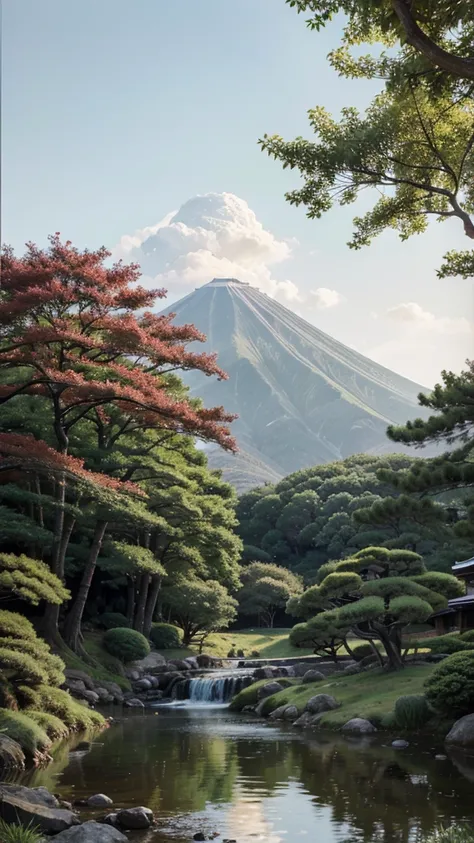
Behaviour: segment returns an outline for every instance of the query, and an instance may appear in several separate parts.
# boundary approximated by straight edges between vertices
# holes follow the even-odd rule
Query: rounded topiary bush
[[[126,616],[120,613],[116,612],[106,612],[99,616],[98,621],[101,627],[107,630],[117,628],[130,628],[130,624]]]
[[[474,650],[456,653],[450,656],[437,666],[425,684],[426,697],[430,705],[442,714],[451,717],[461,717],[474,711]]]
[[[474,648],[474,628],[463,633],[459,636],[461,640],[465,643],[472,644]]]
[[[436,637],[431,639],[427,639],[425,642],[421,642],[420,646],[431,649],[429,650],[435,654],[451,654],[464,651],[470,648],[469,643],[461,639],[461,636],[448,634],[448,635]]]
[[[181,640],[178,628],[171,624],[163,623],[158,623],[153,625],[150,634],[150,639],[156,649],[175,649],[181,647]]]
[[[404,729],[411,730],[420,728],[425,725],[432,716],[432,712],[425,696],[419,695],[405,695],[396,700],[394,712],[397,726]]]
[[[355,660],[359,662],[368,656],[375,656],[374,651],[370,644],[364,643],[351,648],[352,653]]]
[[[105,649],[113,656],[117,658],[124,663],[145,658],[150,652],[150,645],[146,638],[140,633],[134,630],[125,628],[109,629],[104,635],[103,642]]]

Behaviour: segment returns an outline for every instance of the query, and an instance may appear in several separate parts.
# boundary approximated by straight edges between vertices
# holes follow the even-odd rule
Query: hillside
[[[376,454],[392,452],[398,449],[385,437],[388,423],[401,423],[420,414],[416,395],[425,388],[379,365],[327,335],[257,289],[234,279],[215,279],[166,309],[175,313],[177,323],[193,322],[207,337],[206,350],[217,352],[220,365],[230,375],[227,382],[214,382],[197,372],[186,377],[193,395],[201,396],[206,406],[221,405],[239,416],[233,427],[241,452],[234,458],[215,449],[208,452],[211,465],[224,469],[226,478],[241,491],[264,482],[272,482],[300,468],[333,461],[361,452]]]

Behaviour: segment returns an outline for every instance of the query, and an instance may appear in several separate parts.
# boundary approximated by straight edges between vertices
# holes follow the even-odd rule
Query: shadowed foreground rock
[[[53,838],[56,843],[128,843],[128,838],[121,832],[117,829],[111,826],[89,821],[61,833]]]
[[[37,788],[31,789],[17,785],[1,784],[0,789],[0,815],[8,824],[19,823],[25,826],[32,826],[47,834],[56,834],[70,828],[80,822],[74,811],[60,808],[58,800],[44,788]]]
[[[465,716],[456,721],[452,727],[445,740],[446,743],[458,746],[463,748],[470,749],[474,748],[474,713]]]

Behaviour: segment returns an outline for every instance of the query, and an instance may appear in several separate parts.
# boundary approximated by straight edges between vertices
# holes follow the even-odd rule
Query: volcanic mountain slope
[[[386,428],[389,423],[403,423],[421,414],[416,395],[424,388],[379,365],[333,339],[257,289],[234,279],[215,279],[166,309],[176,314],[176,324],[192,323],[207,336],[206,350],[217,352],[220,366],[229,374],[229,381],[219,382],[195,372],[185,377],[193,395],[202,397],[206,406],[221,405],[239,417],[232,427],[241,451],[235,457],[213,448],[208,451],[210,465],[224,469],[224,476],[240,491],[267,482],[273,482],[298,469],[337,460],[361,452],[381,454],[401,450],[386,438]]]

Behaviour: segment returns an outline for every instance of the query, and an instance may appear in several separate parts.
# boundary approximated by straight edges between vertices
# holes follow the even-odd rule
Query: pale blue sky
[[[3,239],[21,252],[25,240],[45,241],[47,234],[57,230],[80,246],[116,245],[122,236],[156,223],[197,194],[229,192],[245,200],[276,241],[296,238],[289,258],[270,267],[275,281],[291,280],[298,288],[300,301],[280,299],[329,333],[419,382],[431,384],[442,366],[459,368],[473,346],[466,320],[473,316],[470,283],[438,281],[434,271],[447,248],[466,248],[461,231],[452,221],[405,245],[393,235],[384,235],[371,248],[355,254],[346,248],[353,209],[336,209],[319,223],[306,220],[303,210],[290,207],[283,198],[284,191],[297,184],[297,177],[260,153],[256,140],[265,132],[277,132],[288,138],[309,134],[306,111],[319,103],[337,112],[344,103],[363,107],[377,89],[371,83],[340,80],[326,62],[327,52],[338,43],[340,21],[319,35],[306,30],[304,19],[279,0],[37,0],[3,0]],[[309,293],[322,287],[338,292],[340,303],[324,309],[309,306]],[[170,285],[171,296],[182,295],[182,287]]]

